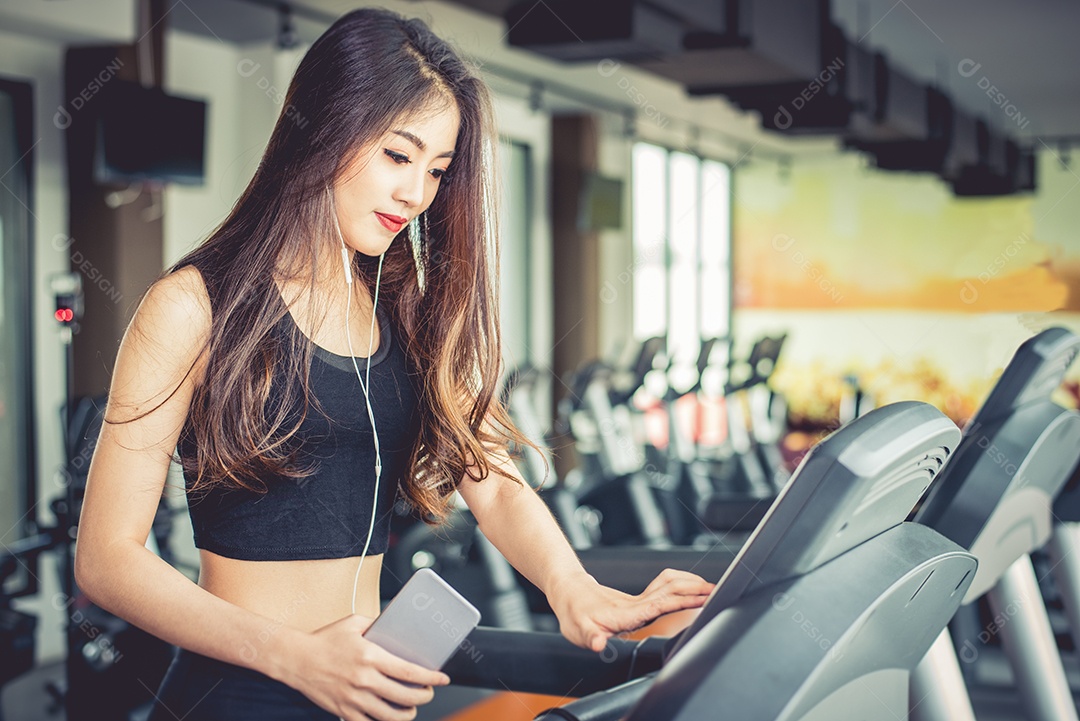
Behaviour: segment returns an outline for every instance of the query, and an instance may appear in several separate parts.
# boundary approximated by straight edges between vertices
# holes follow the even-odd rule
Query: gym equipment
[[[559,479],[555,474],[555,466],[537,410],[536,390],[540,377],[539,370],[529,365],[521,365],[506,375],[501,394],[502,399],[519,431],[539,446],[540,452],[526,446],[519,449],[523,461],[517,464],[526,482],[540,492],[574,549],[589,548],[600,541],[599,515],[592,510],[578,504],[578,489],[586,478],[579,470]]]
[[[1075,552],[1080,546],[1080,458],[1064,489],[1055,503],[1053,513],[1055,522],[1050,541],[1046,546],[1053,575],[1075,647],[1080,647],[1080,561]]]
[[[956,610],[976,571],[974,557],[926,526],[903,522],[959,442],[960,432],[945,416],[927,404],[906,401],[877,409],[828,436],[808,454],[719,583],[692,626],[666,643],[660,671],[655,671],[657,639],[612,642],[598,657],[551,635],[477,631],[469,638],[470,652],[456,655],[444,669],[456,683],[491,688],[525,689],[554,694],[596,693],[537,717],[547,719],[616,719],[666,721],[713,718],[719,708],[732,718],[772,720],[905,717],[907,705],[907,677]],[[557,662],[534,651],[562,645]],[[624,681],[619,687],[594,689],[610,683],[616,675]],[[508,650],[526,660],[510,663]],[[768,679],[768,693],[761,693],[762,679]]]
[[[713,541],[698,516],[699,506],[715,491],[707,469],[692,462],[695,451],[692,443],[681,430],[672,407],[677,400],[697,390],[676,391],[671,381],[673,363],[667,355],[665,338],[654,337],[641,344],[629,376],[632,382],[618,386],[619,368],[600,360],[584,365],[573,377],[574,392],[560,403],[561,422],[571,430],[581,465],[574,475],[579,492],[573,501],[586,516],[595,518],[600,531],[598,541],[605,545],[646,545],[657,547],[698,545],[707,548]],[[648,415],[657,409],[667,417],[668,443],[649,442]],[[664,389],[654,388],[644,393],[647,378],[653,379],[665,378]],[[633,402],[642,395],[649,396],[650,409]]]
[[[717,492],[702,506],[701,517],[706,526],[713,529],[749,530],[756,526],[790,476],[784,465],[780,444],[787,429],[787,410],[783,398],[768,386],[786,338],[786,333],[778,336],[765,336],[754,343],[746,360],[742,363],[730,361],[728,377],[724,386],[724,405],[727,417],[727,439],[721,447],[710,452],[698,448],[700,456],[714,459],[712,475],[716,478]]]
[[[615,367],[597,360],[585,365],[573,377],[571,395],[560,403],[561,424],[573,434],[581,464],[576,479],[565,484],[576,488],[576,504],[594,510],[599,518],[600,542],[606,545],[645,545],[655,547],[698,544],[705,548],[716,543],[716,533],[746,533],[754,528],[788,477],[778,443],[786,430],[786,412],[781,398],[766,386],[786,336],[761,338],[754,346],[738,381],[733,376],[738,364],[728,364],[723,400],[728,414],[728,440],[708,455],[682,432],[670,409],[679,393],[668,386],[669,445],[664,458],[649,462],[648,450],[635,432],[629,402],[666,346],[662,337],[645,341],[632,370],[633,384],[614,390]],[[698,392],[701,376],[707,371],[714,340],[703,343],[698,362],[698,383],[687,392]],[[730,541],[740,546],[745,537]]]
[[[847,423],[871,410],[876,404],[874,398],[861,384],[857,375],[852,373],[844,376],[844,383],[838,410],[838,421],[840,425]]]
[[[50,533],[40,533],[7,545],[0,555],[0,691],[7,682],[33,669],[35,654],[35,635],[38,617],[11,608],[11,599],[3,590],[8,579],[18,571],[20,564],[25,564],[29,558],[56,545],[56,538]],[[0,704],[0,721],[3,717],[3,710]]]
[[[25,560],[46,551],[58,551],[62,593],[52,600],[53,606],[64,613],[66,636],[65,676],[62,682],[45,685],[49,694],[63,703],[67,720],[108,718],[130,719],[154,698],[148,686],[160,681],[170,663],[174,647],[91,603],[73,581],[71,543],[75,536],[91,458],[101,427],[105,396],[78,398],[67,417],[65,443],[68,461],[65,471],[65,488],[49,505],[57,521],[55,526],[40,528],[38,534],[9,545],[0,556],[0,585]],[[11,609],[8,599],[0,592],[0,686],[33,667],[35,617]],[[165,560],[180,567],[167,546],[174,511],[162,497],[147,544]]]
[[[599,360],[588,363],[576,372],[571,382],[572,393],[560,402],[560,421],[574,436],[582,481],[576,483],[578,504],[594,509],[599,519],[600,538],[603,545],[635,545],[662,548],[672,546],[672,524],[678,525],[682,515],[673,480],[666,477],[662,470],[649,464],[643,445],[636,432],[629,402],[665,345],[664,339],[657,337],[643,342],[633,372],[633,382],[619,389],[613,381],[617,371],[611,364]]]
[[[678,405],[687,399],[697,408],[702,386],[702,379],[709,365],[713,349],[721,339],[713,338],[702,342],[693,372],[695,380],[687,387],[677,389],[674,379],[679,373],[675,358],[669,353],[664,373],[665,387],[662,394],[655,394],[655,407],[666,416],[667,435],[663,450],[650,443],[645,446],[646,455],[649,460],[649,468],[662,469],[678,503],[675,517],[667,517],[670,540],[679,545],[707,547],[713,543],[713,535],[700,519],[699,514],[703,503],[714,494],[715,488],[709,465],[699,457],[696,440],[685,429],[681,421]]]
[[[673,380],[677,370],[673,359],[669,361],[666,370],[666,389],[659,401],[667,418],[667,444],[663,458],[655,459],[653,466],[664,467],[679,504],[680,518],[668,521],[672,539],[676,544],[710,546],[715,542],[716,531],[750,531],[755,527],[789,476],[779,445],[787,430],[786,403],[768,385],[786,335],[758,339],[744,364],[732,358],[730,337],[702,340],[696,364],[694,383],[684,390],[676,389]],[[689,396],[697,408],[705,398],[704,379],[716,365],[712,359],[714,349],[724,344],[722,396],[718,401],[726,415],[726,434],[722,444],[709,448],[693,437],[679,421],[677,404]]]
[[[719,577],[747,537],[743,534],[711,534],[708,544],[698,548],[671,546],[658,548],[623,545],[615,546],[601,545],[599,513],[579,500],[582,486],[589,487],[586,475],[576,468],[561,479],[553,473],[554,465],[536,412],[535,391],[539,371],[525,365],[507,376],[503,391],[505,402],[518,429],[541,448],[542,456],[526,446],[519,468],[527,482],[540,491],[589,573],[601,583],[631,593],[639,593],[657,573],[668,567],[689,570],[710,577]],[[630,438],[624,434],[613,444],[617,449],[629,446]],[[552,471],[544,482],[544,460]]]
[[[1017,687],[1032,721],[1076,721],[1077,714],[1029,555],[1051,539],[1053,501],[1075,468],[1080,447],[1080,415],[1049,400],[1080,349],[1080,338],[1061,328],[1051,328],[1022,343],[987,399],[966,428],[961,446],[914,518],[969,550],[979,559],[979,569],[962,602],[968,605],[986,593],[995,617],[1003,620],[990,630],[1000,638],[1014,672]],[[924,721],[975,719],[950,635],[946,629],[913,676],[911,704],[913,716]]]

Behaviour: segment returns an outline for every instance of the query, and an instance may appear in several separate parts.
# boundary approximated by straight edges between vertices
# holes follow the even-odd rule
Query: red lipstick
[[[389,215],[376,212],[376,214],[384,227],[393,232],[398,232],[405,223],[406,223],[407,219],[400,216]]]

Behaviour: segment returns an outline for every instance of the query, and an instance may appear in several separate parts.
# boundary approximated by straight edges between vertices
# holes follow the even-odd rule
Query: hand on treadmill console
[[[560,632],[575,645],[598,652],[604,649],[610,637],[619,633],[639,629],[661,616],[678,610],[698,608],[704,604],[715,585],[692,573],[665,568],[646,588],[641,594],[635,596],[601,585],[584,572],[561,581],[548,595],[548,600],[560,623]]]

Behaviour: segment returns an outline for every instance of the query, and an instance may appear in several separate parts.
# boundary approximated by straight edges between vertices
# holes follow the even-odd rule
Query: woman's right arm
[[[206,365],[204,345],[210,330],[210,305],[200,273],[190,265],[158,281],[146,292],[120,344],[112,378],[104,422],[91,461],[77,539],[75,574],[80,589],[97,605],[169,643],[209,657],[256,670],[300,690],[319,705],[348,719],[408,720],[416,713],[411,708],[431,700],[431,685],[447,683],[445,675],[405,662],[362,638],[370,619],[352,615],[312,633],[287,627],[212,595],[145,547],[195,386]],[[136,421],[117,424],[160,404],[158,408]],[[407,708],[394,710],[386,700]]]

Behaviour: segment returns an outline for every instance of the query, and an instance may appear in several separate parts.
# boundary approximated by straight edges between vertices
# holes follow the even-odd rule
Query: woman
[[[459,491],[486,535],[517,568],[546,594],[568,640],[599,652],[612,634],[642,626],[663,613],[700,606],[713,586],[693,574],[665,571],[638,597],[601,586],[587,575],[545,506],[522,480],[507,452],[509,440],[523,442],[494,395],[500,357],[495,288],[489,270],[497,263],[493,112],[488,91],[452,50],[420,21],[371,7],[347,14],[315,42],[298,67],[261,164],[233,211],[208,240],[164,272],[145,294],[119,349],[103,429],[91,464],[76,553],[77,583],[95,603],[181,648],[162,685],[152,719],[410,719],[448,677],[394,657],[361,636],[379,610],[379,577],[391,507],[398,492],[429,523],[445,516],[454,491]],[[196,585],[144,547],[174,449],[179,450],[201,567]]]

